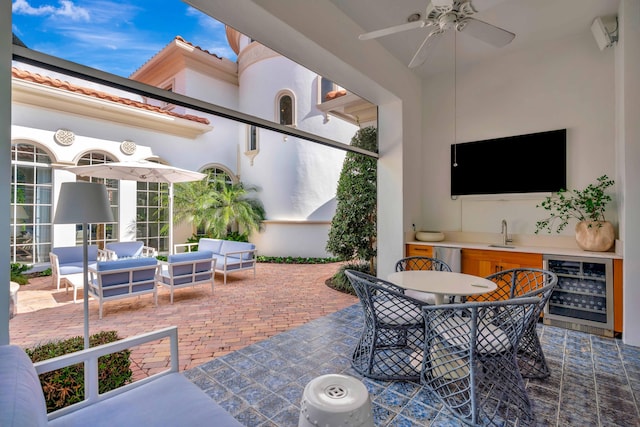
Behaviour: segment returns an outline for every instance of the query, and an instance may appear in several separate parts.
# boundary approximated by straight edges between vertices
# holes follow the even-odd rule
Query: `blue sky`
[[[179,0],[12,0],[13,17],[12,30],[29,48],[118,75],[127,77],[178,35],[190,42],[220,56],[235,61],[236,56],[227,43],[223,24],[203,14]]]

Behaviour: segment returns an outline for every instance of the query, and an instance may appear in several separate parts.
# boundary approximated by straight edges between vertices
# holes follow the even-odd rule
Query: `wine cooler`
[[[550,255],[544,255],[544,268],[558,274],[558,283],[544,311],[544,323],[550,325],[602,335],[613,336],[613,260],[604,258],[573,257]]]

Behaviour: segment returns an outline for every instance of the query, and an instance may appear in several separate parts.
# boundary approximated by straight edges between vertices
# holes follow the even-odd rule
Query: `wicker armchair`
[[[449,265],[439,259],[419,256],[413,256],[401,259],[396,263],[395,268],[396,272],[411,270],[430,270],[451,272],[452,271]],[[405,290],[404,294],[411,297],[432,305],[435,305],[435,296],[431,293],[412,290]],[[450,296],[449,299],[452,304],[455,300],[455,296]]]
[[[551,271],[529,268],[518,268],[499,272],[486,277],[498,284],[498,288],[492,293],[483,295],[484,299],[492,301],[533,296],[539,297],[537,313],[532,319],[520,343],[518,350],[518,362],[522,376],[526,378],[547,378],[550,374],[536,330],[537,319],[547,303],[558,280],[557,275]]]
[[[423,306],[426,334],[422,365],[421,381],[426,389],[437,396],[453,415],[467,425],[498,426],[508,425],[535,426],[535,419],[515,357],[520,339],[537,312],[538,298],[519,298],[514,300]]]
[[[359,297],[364,313],[364,329],[352,357],[352,366],[357,372],[366,377],[383,380],[419,380],[421,367],[417,355],[422,351],[424,336],[424,322],[421,309],[425,303],[404,295],[396,285],[367,274],[347,269],[345,273]]]

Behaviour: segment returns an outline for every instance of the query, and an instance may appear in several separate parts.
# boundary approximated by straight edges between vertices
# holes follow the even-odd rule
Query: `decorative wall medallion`
[[[121,144],[120,148],[123,153],[129,155],[133,154],[136,150],[136,144],[132,141],[124,140]]]
[[[54,136],[54,140],[59,144],[64,146],[68,146],[73,144],[75,140],[75,135],[72,131],[65,129],[59,129],[55,132]]]

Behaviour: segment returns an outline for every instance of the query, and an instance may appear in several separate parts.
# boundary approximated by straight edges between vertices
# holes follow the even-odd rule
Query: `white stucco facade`
[[[344,152],[292,137],[285,137],[274,132],[258,129],[257,154],[248,153],[246,144],[240,160],[242,181],[258,184],[268,218],[260,234],[252,236],[265,253],[278,255],[323,256],[329,255],[317,244],[326,240],[331,219],[335,210],[335,194],[344,156]],[[256,43],[247,44],[244,35],[239,45],[245,46],[238,56],[239,76],[239,110],[275,122],[279,121],[277,101],[280,95],[291,96],[294,104],[293,127],[348,144],[358,127],[335,117],[328,118],[315,107],[319,102],[319,76],[300,67],[292,68],[291,61]],[[240,139],[247,134],[247,126],[240,130]]]
[[[52,179],[52,210],[55,205],[61,182],[75,181],[76,176],[62,168],[76,163],[86,153],[101,153],[116,161],[151,159],[190,170],[222,169],[234,180],[260,189],[255,195],[264,205],[267,219],[260,232],[251,234],[250,240],[256,243],[259,255],[319,257],[330,256],[325,249],[331,219],[335,211],[335,194],[344,156],[343,151],[258,128],[257,150],[248,152],[248,125],[198,111],[190,111],[180,106],[169,106],[172,116],[153,108],[145,111],[144,105],[167,108],[162,102],[14,62],[12,120],[12,143],[31,144],[45,151],[51,159]],[[236,33],[241,41],[237,64],[196,47],[178,37],[136,71],[130,78],[271,121],[278,121],[278,97],[284,93],[292,97],[294,108],[294,127],[348,144],[359,127],[356,123],[327,115],[318,109],[320,76],[246,38]],[[118,188],[118,223],[116,240],[136,240],[136,182],[120,181]],[[51,246],[75,245],[76,241],[73,225],[51,225]],[[177,224],[174,228],[174,243],[184,242],[196,231],[192,224]],[[63,145],[55,141],[54,134],[59,129],[69,130],[76,137],[72,145]],[[33,264],[47,264],[49,246],[42,245]],[[125,153],[122,149],[123,140],[136,143],[135,153]],[[69,83],[65,87],[52,79]],[[130,100],[139,104],[121,101]]]

